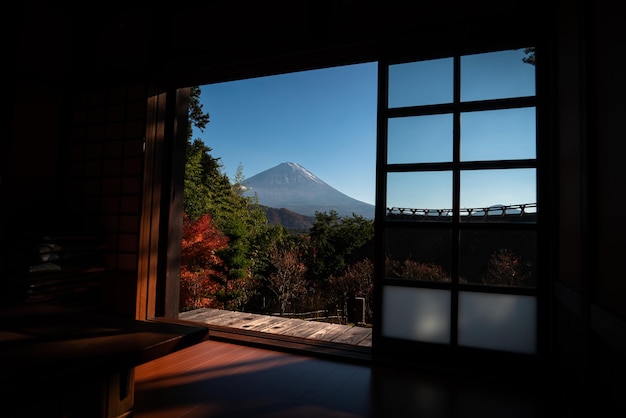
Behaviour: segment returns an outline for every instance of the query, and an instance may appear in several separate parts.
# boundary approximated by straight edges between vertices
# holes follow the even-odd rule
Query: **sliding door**
[[[376,338],[377,354],[390,357],[408,355],[419,363],[429,363],[435,357],[443,363],[470,360],[475,356],[494,358],[502,354],[533,358],[537,356],[539,341],[539,292],[541,288],[539,217],[542,207],[537,194],[540,171],[538,145],[535,47],[518,48],[408,62],[381,63],[379,69],[379,137],[377,171],[377,232],[379,243],[377,292],[379,304]]]

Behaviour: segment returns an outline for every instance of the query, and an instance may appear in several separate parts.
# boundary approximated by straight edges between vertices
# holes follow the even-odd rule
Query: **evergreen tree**
[[[185,170],[183,208],[186,215],[191,219],[196,219],[204,214],[209,213],[212,199],[211,192],[211,184],[215,182],[216,178],[220,173],[221,167],[219,160],[210,156],[211,149],[199,138],[192,140],[194,126],[202,132],[210,121],[210,114],[203,111],[203,106],[200,101],[201,89],[197,86],[191,87],[188,115],[188,123]]]
[[[241,185],[243,181],[243,169],[239,166],[234,186],[224,171],[220,159],[211,155],[212,150],[200,139],[192,140],[192,128],[188,132],[187,155],[185,170],[184,212],[192,220],[209,214],[215,227],[228,239],[228,245],[218,251],[219,257],[223,260],[225,273],[221,278],[219,290],[213,295],[224,308],[240,310],[254,294],[257,286],[255,278],[255,260],[263,250],[261,246],[267,234],[268,224],[264,213],[254,198],[242,196]],[[209,114],[203,112],[200,100],[201,89],[194,86],[191,90],[188,116],[190,121],[190,126],[203,130],[209,122]]]
[[[204,112],[202,103],[200,102],[201,90],[199,86],[191,87],[189,108],[188,115],[189,122],[188,127],[188,138],[190,139],[192,136],[192,127],[195,127],[201,131],[205,129],[210,120],[210,114]]]
[[[316,212],[314,224],[309,233],[312,248],[310,266],[313,279],[318,282],[325,282],[332,276],[339,275],[343,273],[347,266],[365,258],[373,259],[373,247],[371,246],[374,235],[373,221],[366,219],[359,215],[354,214],[350,217],[340,217],[336,211],[332,210],[328,212]]]
[[[530,64],[534,66],[536,62],[535,53],[535,47],[529,47],[524,49],[524,54],[525,52],[526,56],[522,58],[522,62]]]
[[[220,162],[211,158],[209,152],[212,150],[204,144],[200,139],[196,139],[193,143],[188,143],[187,147],[184,183],[184,193],[183,206],[185,214],[192,219],[196,219],[203,214],[211,212],[212,199],[211,186],[215,181],[214,177]]]

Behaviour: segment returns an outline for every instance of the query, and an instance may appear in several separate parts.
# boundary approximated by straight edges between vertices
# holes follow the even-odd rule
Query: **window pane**
[[[442,59],[414,62],[389,66],[388,91],[388,108],[449,103],[453,101],[453,58]]]
[[[522,108],[464,113],[461,116],[461,161],[467,161],[518,159],[536,159],[536,128],[535,107],[532,108]]]
[[[452,206],[452,172],[415,172],[387,173],[387,189],[386,206],[388,210],[388,215],[418,215],[414,220],[439,220],[439,213],[447,219]],[[390,212],[391,207],[395,209]]]
[[[516,221],[525,222],[535,222],[536,202],[536,169],[503,169],[499,170],[467,170],[461,172],[461,189],[460,200],[462,221],[487,222],[510,221],[511,215],[517,215],[521,218]]]
[[[436,115],[412,117],[392,118],[388,120],[388,163],[392,164],[397,163],[448,162],[452,161],[452,114]]]
[[[385,234],[386,251],[385,276],[389,278],[412,280],[450,282],[451,248],[451,231],[446,229],[389,228]]]
[[[536,248],[536,236],[534,231],[499,230],[495,231],[475,230],[463,230],[460,236],[460,282],[478,284],[484,284],[497,286],[536,287],[536,267],[537,263]]]
[[[382,333],[385,337],[398,338],[417,341],[437,343],[450,343],[450,311],[451,303],[449,290],[426,289],[392,286],[383,286],[383,316]]]
[[[516,97],[535,96],[535,66],[522,61],[527,55],[523,49],[510,50],[470,55],[461,57],[461,95],[462,101],[469,101]]]
[[[536,352],[536,298],[530,296],[508,295],[470,292],[460,292],[459,297],[459,325],[458,338],[459,344],[464,346],[531,354]]]

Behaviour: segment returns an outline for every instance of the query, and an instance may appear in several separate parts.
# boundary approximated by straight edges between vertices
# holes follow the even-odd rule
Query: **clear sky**
[[[240,165],[246,178],[284,162],[297,162],[336,189],[356,199],[373,204],[375,197],[375,164],[377,85],[377,63],[368,63],[200,86],[202,109],[210,114],[210,122],[204,132],[194,131],[194,138],[200,138],[212,149],[211,156],[221,159],[224,171],[232,179]],[[536,157],[534,108],[461,114],[461,157],[463,161]],[[462,100],[476,100],[533,95],[535,91],[534,66],[522,62],[523,49],[463,57],[461,61]],[[452,161],[452,118],[448,115],[433,116],[391,119],[389,123],[388,163]],[[389,102],[392,107],[452,102],[452,59],[442,59],[390,67]],[[483,207],[495,204],[536,203],[534,170],[464,171],[461,178],[461,207]],[[387,206],[422,208],[451,208],[451,173],[392,174],[388,179]]]
[[[201,101],[204,111],[210,113],[210,121],[203,133],[194,132],[194,138],[200,137],[212,149],[211,156],[221,159],[224,171],[232,180],[239,164],[246,178],[284,162],[297,162],[332,187],[356,199],[373,204],[375,192],[375,163],[377,84],[377,63],[361,64],[201,86]]]

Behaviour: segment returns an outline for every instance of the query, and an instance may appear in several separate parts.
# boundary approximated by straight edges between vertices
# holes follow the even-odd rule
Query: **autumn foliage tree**
[[[355,297],[364,297],[366,305],[366,318],[371,321],[373,313],[373,287],[374,267],[373,260],[366,258],[347,267],[344,273],[330,278],[329,295],[333,303],[344,312],[344,317],[349,317],[348,312],[349,307]]]
[[[396,260],[388,256],[385,263],[386,275],[389,277],[423,281],[446,282],[450,282],[450,277],[443,268],[439,265],[432,263],[416,261],[410,258],[402,260]]]
[[[306,294],[307,290],[306,266],[302,259],[301,253],[296,245],[285,244],[274,246],[269,253],[269,259],[275,269],[269,276],[267,281],[268,287],[277,297],[281,315],[285,314],[288,303],[293,301]]]
[[[182,310],[189,310],[204,307],[210,307],[213,299],[211,296],[217,292],[220,284],[223,280],[224,270],[224,264],[218,253],[228,246],[228,238],[219,231],[214,225],[210,214],[204,214],[195,219],[185,215],[183,221],[183,231],[181,261],[180,292],[180,305]]]
[[[488,269],[483,279],[483,283],[493,285],[516,286],[530,286],[534,285],[532,270],[531,266],[523,262],[522,258],[509,249],[501,249],[492,253],[489,262]]]
[[[244,179],[240,168],[234,185],[224,172],[220,159],[211,155],[212,150],[200,137],[192,140],[193,130],[189,128],[187,142],[183,201],[184,211],[191,221],[210,214],[212,225],[226,237],[228,244],[216,250],[214,256],[222,260],[222,275],[214,278],[220,285],[212,295],[216,305],[223,309],[242,310],[251,298],[257,293],[258,281],[255,276],[255,260],[261,251],[257,244],[262,240],[267,228],[267,221],[263,211],[254,199],[241,194],[240,182]],[[199,87],[193,87],[191,91],[188,115],[190,126],[203,131],[209,122],[209,114],[204,112],[200,99],[201,91]]]

